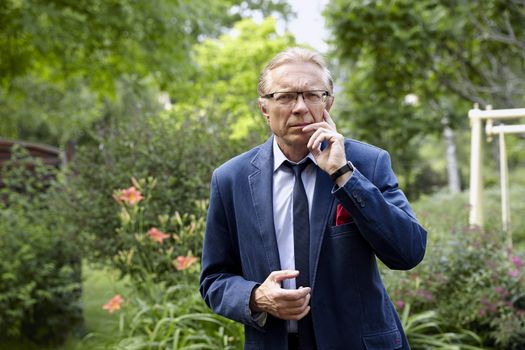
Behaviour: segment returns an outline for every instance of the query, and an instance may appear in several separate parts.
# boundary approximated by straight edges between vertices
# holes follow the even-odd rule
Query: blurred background
[[[257,106],[257,82],[260,71],[277,52],[296,44],[323,52],[336,81],[335,104],[331,112],[340,133],[389,150],[399,182],[430,236],[425,260],[414,271],[382,271],[386,286],[402,318],[413,349],[525,349],[525,135],[507,135],[512,224],[506,233],[501,227],[499,152],[498,140],[483,139],[484,204],[486,225],[473,228],[468,225],[468,201],[470,142],[469,110],[476,104],[482,109],[525,108],[525,2],[521,0],[452,1],[448,0],[320,0],[316,1],[280,0],[74,0],[1,0],[0,5],[0,349],[243,349],[243,327],[211,313],[198,295],[198,278],[210,179],[213,169],[229,158],[264,141],[270,134]],[[513,245],[509,246],[506,238],[510,233]]]

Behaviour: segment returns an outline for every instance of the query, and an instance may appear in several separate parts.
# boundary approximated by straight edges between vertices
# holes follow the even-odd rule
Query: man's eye
[[[283,93],[285,94],[279,94],[275,95],[275,100],[279,102],[287,102],[291,101],[295,99],[295,94]]]
[[[305,92],[304,95],[305,99],[309,100],[314,102],[319,101],[322,99],[322,93],[314,92]]]

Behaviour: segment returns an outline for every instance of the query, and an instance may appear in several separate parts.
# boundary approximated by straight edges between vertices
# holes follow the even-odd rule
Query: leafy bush
[[[137,180],[133,178],[131,187],[114,191],[113,197],[120,206],[120,225],[114,234],[120,248],[112,260],[116,267],[129,278],[130,286],[129,291],[123,296],[117,294],[102,307],[110,313],[120,311],[119,338],[113,343],[111,348],[125,350],[150,348],[159,349],[241,349],[243,342],[243,329],[241,325],[212,313],[204,303],[198,291],[198,276],[200,268],[197,257],[193,256],[192,251],[200,252],[204,229],[205,203],[201,203],[198,215],[179,214],[159,216],[155,227],[146,225],[144,219],[155,199],[152,195],[157,184],[157,180],[150,178]]]
[[[80,286],[80,264],[74,238],[65,234],[62,228],[66,225],[59,221],[47,205],[49,193],[43,190],[49,187],[55,170],[30,157],[27,152],[19,147],[13,147],[12,159],[0,169],[0,176],[5,187],[1,190],[0,215],[0,337],[24,337],[39,343],[58,343],[64,341],[69,332],[81,325]]]
[[[171,286],[181,283],[195,285],[196,290],[198,282],[197,278],[200,267],[197,256],[201,256],[202,242],[204,233],[205,221],[206,202],[199,202],[197,214],[181,214],[176,212],[172,215],[167,214],[159,215],[157,222],[152,225],[146,224],[144,220],[152,202],[152,195],[158,182],[152,178],[137,180],[133,179],[133,186],[127,189],[115,191],[113,196],[120,206],[120,216],[121,226],[116,229],[114,240],[120,249],[113,257],[112,262],[124,275],[128,275],[135,284],[135,288],[141,290],[149,286],[148,281],[164,283]],[[145,293],[149,292],[146,288]]]
[[[156,200],[149,203],[149,209],[144,218],[144,225],[157,225],[158,215],[196,212],[196,202],[208,197],[209,193],[209,183],[213,169],[231,154],[229,148],[234,146],[230,143],[224,142],[220,135],[209,133],[205,124],[195,122],[179,123],[172,118],[164,118],[155,113],[143,118],[131,118],[110,123],[102,128],[99,135],[79,148],[75,159],[65,177],[61,190],[62,195],[55,204],[73,230],[86,239],[85,245],[87,256],[99,261],[109,259],[121,249],[118,238],[114,233],[119,223],[117,204],[110,199],[114,190],[126,186],[132,176],[139,178],[155,177],[158,185],[151,191]]]
[[[385,279],[394,301],[400,309],[409,303],[415,313],[434,310],[442,322],[442,326],[444,330],[467,329],[481,336],[485,346],[496,346],[502,349],[519,349],[525,346],[525,274],[522,252],[509,250],[507,243],[507,236],[494,228],[494,224],[488,226],[485,231],[466,228],[466,216],[468,212],[464,196],[451,196],[440,193],[425,199],[419,203],[419,216],[429,230],[429,242],[426,256],[422,264],[415,269],[406,273],[392,272],[384,270]],[[488,193],[489,203],[486,207],[492,207],[494,199]],[[498,214],[494,211],[487,216],[489,221]]]

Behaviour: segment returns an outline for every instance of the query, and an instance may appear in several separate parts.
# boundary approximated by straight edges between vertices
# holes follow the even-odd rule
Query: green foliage
[[[483,345],[506,349],[518,349],[523,347],[525,323],[525,269],[522,262],[524,255],[520,250],[508,251],[507,238],[499,229],[497,217],[499,213],[493,207],[499,203],[499,198],[488,192],[487,221],[496,223],[488,226],[485,232],[467,228],[467,208],[465,195],[457,196],[440,193],[425,198],[415,205],[420,219],[429,230],[429,242],[425,259],[416,269],[402,274],[384,270],[385,280],[391,295],[397,306],[402,310],[408,303],[416,314],[433,309],[440,322],[440,326],[445,332],[466,329],[482,337]],[[515,187],[513,204],[523,195],[523,188]]]
[[[244,337],[242,325],[214,314],[209,310],[196,290],[195,286],[189,285],[174,286],[167,288],[162,284],[149,284],[147,289],[150,293],[145,296],[131,296],[124,312],[121,316],[121,338],[115,346],[115,349],[127,350],[147,348],[164,349],[242,349]]]
[[[98,100],[96,94],[87,87],[84,79],[70,79],[64,83],[49,81],[33,76],[25,76],[14,79],[11,83],[11,92],[0,89],[0,118],[2,122],[0,129],[1,134],[22,139],[32,139],[53,144],[64,144],[68,141],[79,137],[89,129],[94,121],[100,118],[102,105]]]
[[[145,224],[144,217],[154,199],[151,195],[156,185],[156,180],[149,178],[142,180],[132,179],[133,186],[127,189],[115,191],[113,197],[120,205],[120,216],[121,226],[116,230],[117,242],[120,251],[113,257],[113,262],[118,269],[129,278],[131,290],[122,300],[119,293],[105,307],[111,313],[120,309],[119,337],[112,346],[113,349],[140,349],[144,348],[167,349],[240,349],[243,339],[243,331],[242,326],[212,313],[204,303],[198,291],[198,276],[200,269],[197,257],[192,256],[190,248],[200,251],[204,229],[205,205],[201,206],[201,212],[196,215],[159,215],[157,227],[151,228]]]
[[[441,97],[446,97],[443,102],[454,96],[467,100],[484,104],[488,101],[506,107],[516,106],[523,102],[522,90],[525,31],[522,25],[525,15],[525,6],[519,1],[488,0],[480,4],[473,2],[453,2],[442,0],[430,0],[414,3],[407,0],[393,2],[387,1],[358,1],[336,0],[326,9],[329,23],[339,41],[336,47],[338,56],[346,62],[356,61],[358,65],[364,63],[368,81],[375,83],[379,89],[374,92],[415,93],[429,102],[433,95],[438,103]]]
[[[0,170],[0,177],[5,187],[0,192],[4,202],[0,202],[0,337],[25,338],[40,343],[59,343],[65,340],[69,333],[81,326],[82,320],[80,300],[80,266],[75,238],[66,234],[62,229],[65,224],[58,220],[46,203],[48,195],[45,191],[54,175],[55,171],[30,157],[27,151],[14,145],[11,159]]]
[[[264,122],[257,107],[256,89],[259,72],[268,59],[293,41],[289,36],[278,36],[275,31],[275,21],[268,20],[257,26],[253,21],[240,21],[232,34],[223,36],[217,40],[206,40],[194,48],[198,70],[190,84],[182,84],[173,89],[173,110],[162,110],[158,100],[160,92],[154,80],[129,77],[120,81],[117,87],[118,99],[102,108],[102,112],[106,117],[96,124],[95,130],[84,136],[73,163],[61,186],[62,198],[57,198],[56,206],[77,233],[86,238],[90,254],[107,258],[115,255],[119,248],[113,233],[119,222],[115,212],[116,204],[110,200],[113,190],[125,187],[131,177],[142,178],[153,177],[157,179],[157,186],[152,195],[156,198],[145,217],[145,223],[156,225],[158,215],[195,212],[195,203],[209,195],[208,185],[213,169],[230,157],[261,141]]]
[[[231,145],[212,132],[205,121],[201,122],[192,121],[178,122],[160,115],[154,110],[159,107],[148,98],[140,97],[144,92],[136,93],[132,90],[124,94],[120,108],[109,112],[120,117],[98,125],[96,133],[92,133],[89,139],[84,140],[84,146],[78,148],[75,159],[57,187],[60,195],[54,198],[54,205],[69,224],[68,229],[85,239],[86,254],[92,257],[111,258],[120,248],[120,244],[114,231],[119,224],[117,204],[111,197],[114,190],[127,187],[131,177],[141,178],[156,177],[157,185],[151,194],[155,199],[150,205],[144,219],[146,225],[158,225],[158,216],[166,214],[173,215],[176,211],[189,214],[197,210],[195,203],[208,196],[208,185],[213,169],[232,154]],[[148,84],[143,84],[144,90],[148,90]]]
[[[452,331],[444,329],[451,326],[443,321],[434,310],[425,311],[415,314],[410,314],[410,304],[404,305],[401,320],[409,342],[411,349],[417,350],[436,349],[461,350],[481,350],[481,338],[474,333],[465,329],[460,329]]]
[[[208,39],[194,46],[196,70],[193,77],[181,89],[175,90],[173,98],[177,102],[174,106],[174,114],[187,116],[199,120],[205,119],[212,122],[214,133],[223,133],[233,140],[247,139],[252,145],[260,142],[268,134],[266,125],[258,107],[257,87],[259,74],[269,60],[279,52],[294,44],[294,39],[289,34],[277,35],[275,19],[269,18],[257,25],[253,20],[249,19],[236,23],[231,33],[225,34],[216,39]]]
[[[335,114],[346,134],[387,149],[392,153],[394,166],[409,194],[417,191],[414,184],[417,168],[426,162],[416,152],[423,144],[425,134],[441,134],[444,122],[455,129],[467,126],[466,112],[475,101],[483,105],[491,104],[496,108],[520,107],[524,102],[522,91],[525,80],[523,65],[525,57],[525,32],[522,24],[525,19],[525,7],[518,1],[489,0],[482,3],[464,1],[428,0],[415,2],[407,0],[393,1],[333,0],[326,10],[327,21],[334,34],[333,45],[340,72],[344,78],[342,98],[336,100]]]
[[[23,137],[27,139],[57,143],[83,134],[94,119],[101,119],[103,115],[98,113],[104,103],[110,103],[117,98],[117,83],[128,75],[138,80],[150,77],[159,89],[171,91],[180,84],[184,85],[194,70],[192,60],[192,46],[206,37],[215,37],[247,13],[260,12],[267,15],[274,13],[286,16],[290,8],[284,0],[259,0],[251,1],[233,0],[173,1],[169,0],[141,1],[130,0],[112,1],[99,0],[87,1],[60,1],[6,0],[0,4],[0,116],[0,133],[12,138]]]
[[[200,203],[197,214],[193,215],[175,213],[171,216],[167,214],[159,215],[157,224],[149,227],[144,220],[148,205],[152,199],[151,194],[155,187],[156,179],[150,178],[145,180],[133,180],[134,186],[129,189],[114,192],[114,198],[120,203],[121,209],[120,216],[121,226],[117,228],[114,240],[119,250],[112,259],[115,267],[137,284],[136,289],[141,290],[148,285],[148,281],[165,283],[169,285],[176,285],[180,283],[197,285],[197,277],[201,265],[194,263],[199,259],[192,254],[201,255],[202,243],[204,233],[205,221],[206,203]],[[133,196],[137,196],[138,202],[136,202]],[[132,197],[126,195],[131,193]]]

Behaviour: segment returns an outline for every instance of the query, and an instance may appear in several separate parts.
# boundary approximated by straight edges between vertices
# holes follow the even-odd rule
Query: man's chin
[[[307,134],[301,133],[303,134],[299,134],[295,135],[289,139],[289,144],[293,146],[295,148],[306,148],[309,140],[311,136],[311,134]]]

